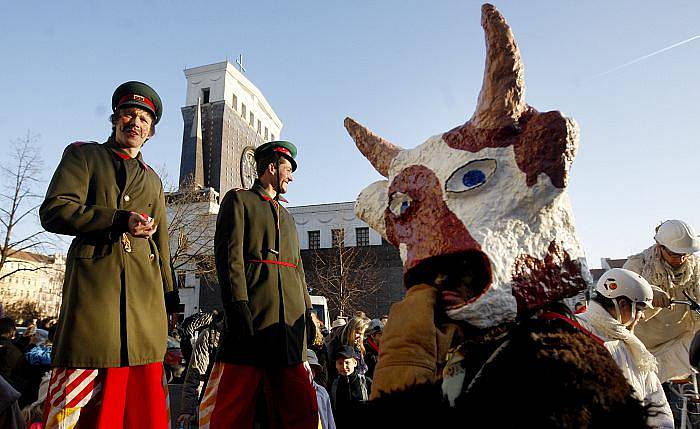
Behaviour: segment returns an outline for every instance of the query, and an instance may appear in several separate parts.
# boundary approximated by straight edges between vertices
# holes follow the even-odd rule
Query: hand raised
[[[128,226],[129,232],[132,236],[142,238],[147,238],[152,236],[157,230],[157,226],[154,221],[151,217],[143,214],[139,214],[132,211],[128,220]]]

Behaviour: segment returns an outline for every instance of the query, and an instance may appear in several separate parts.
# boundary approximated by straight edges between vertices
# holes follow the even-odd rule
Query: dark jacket
[[[347,427],[359,427],[358,423],[364,420],[364,408],[369,398],[371,391],[372,380],[354,371],[351,375],[347,376],[340,375],[335,378],[331,386],[330,393],[336,425],[340,429]]]
[[[0,339],[0,375],[12,385],[16,389],[21,391],[24,389],[26,381],[23,376],[27,366],[24,356],[21,350],[15,346],[11,340],[2,338],[4,339]]]
[[[53,365],[61,367],[97,368],[142,365],[162,361],[166,350],[167,322],[164,293],[174,289],[169,250],[165,200],[161,182],[157,174],[138,157],[125,159],[111,150],[111,140],[104,144],[90,143],[75,143],[67,147],[50,183],[40,213],[42,225],[49,232],[75,236],[68,251],[61,309],[54,342]],[[130,211],[147,214],[153,218],[159,227],[150,239],[136,238],[127,233],[126,220]]]
[[[7,429],[26,429],[26,424],[22,416],[18,403],[20,395],[1,375],[0,378],[0,428]]]
[[[269,197],[257,181],[251,190],[230,190],[221,203],[215,235],[215,253],[217,272],[228,325],[217,356],[217,361],[242,364],[284,366],[298,364],[306,359],[306,341],[305,328],[307,311],[312,307],[306,286],[295,223],[288,211]]]

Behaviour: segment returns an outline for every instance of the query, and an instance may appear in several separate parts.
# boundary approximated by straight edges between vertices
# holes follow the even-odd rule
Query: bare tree
[[[212,188],[203,188],[192,185],[188,182],[176,191],[171,191],[166,194],[169,221],[168,228],[170,239],[170,249],[171,265],[177,274],[181,274],[189,272],[202,276],[215,272],[215,263],[213,251],[216,215],[209,210],[209,204],[216,200],[216,195]]]
[[[382,288],[383,283],[380,279],[376,258],[368,248],[363,246],[351,247],[337,245],[329,249],[316,249],[313,254],[311,267],[305,267],[308,271],[309,285],[312,294],[316,294],[324,296],[328,299],[330,312],[337,316],[347,316],[358,310],[366,310],[369,303],[369,298]]]
[[[24,325],[24,323],[32,320],[41,318],[43,316],[40,310],[37,302],[28,300],[20,300],[7,304],[4,308],[6,315],[12,318],[20,325]]]
[[[47,246],[52,244],[46,231],[36,225],[31,225],[32,220],[36,222],[38,218],[38,209],[44,196],[36,191],[41,182],[41,174],[43,163],[38,149],[35,145],[39,137],[28,132],[25,137],[13,141],[7,158],[8,162],[0,164],[0,174],[2,178],[2,186],[0,190],[0,238],[2,242],[0,249],[0,281],[21,271],[38,271],[46,268],[45,264],[17,264],[14,269],[3,270],[9,258],[20,256],[22,252],[45,251]],[[28,230],[33,232],[23,232]]]

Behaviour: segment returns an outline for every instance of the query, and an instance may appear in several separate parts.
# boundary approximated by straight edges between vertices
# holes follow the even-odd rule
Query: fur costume
[[[432,137],[414,149],[404,149],[381,138],[349,117],[344,124],[360,150],[385,179],[370,185],[358,196],[355,213],[399,249],[404,265],[404,283],[408,290],[406,298],[391,309],[374,378],[370,420],[378,423],[389,419],[392,427],[420,427],[423,419],[433,428],[456,421],[466,424],[487,422],[499,427],[605,428],[612,427],[645,427],[646,413],[602,343],[565,315],[549,311],[556,302],[581,292],[591,280],[575,230],[567,189],[568,173],[578,145],[578,126],[558,111],[540,113],[525,103],[523,70],[520,53],[508,24],[492,4],[482,6],[482,24],[486,36],[487,58],[483,84],[475,113],[467,123]]]

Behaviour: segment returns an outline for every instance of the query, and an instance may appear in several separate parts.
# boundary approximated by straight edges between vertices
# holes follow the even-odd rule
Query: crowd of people
[[[387,319],[387,315],[370,320],[364,312],[358,310],[353,317],[348,318],[341,316],[334,320],[330,330],[312,311],[313,327],[307,333],[307,360],[312,376],[312,382],[316,395],[320,420],[323,429],[356,427],[361,421],[363,415],[362,410],[371,395],[372,375],[378,359],[382,333]],[[187,429],[196,427],[198,411],[214,363],[214,359],[224,327],[223,318],[220,312],[198,313],[185,320],[181,326],[183,349],[188,349],[186,343],[194,343],[183,383],[178,421],[179,426]],[[255,419],[266,419],[265,414],[259,413]]]
[[[34,428],[41,425],[51,369],[51,361],[52,341],[56,326],[56,319],[51,318],[31,321],[22,332],[18,335],[17,323],[13,318],[0,314],[0,427],[9,429],[29,427]]]

